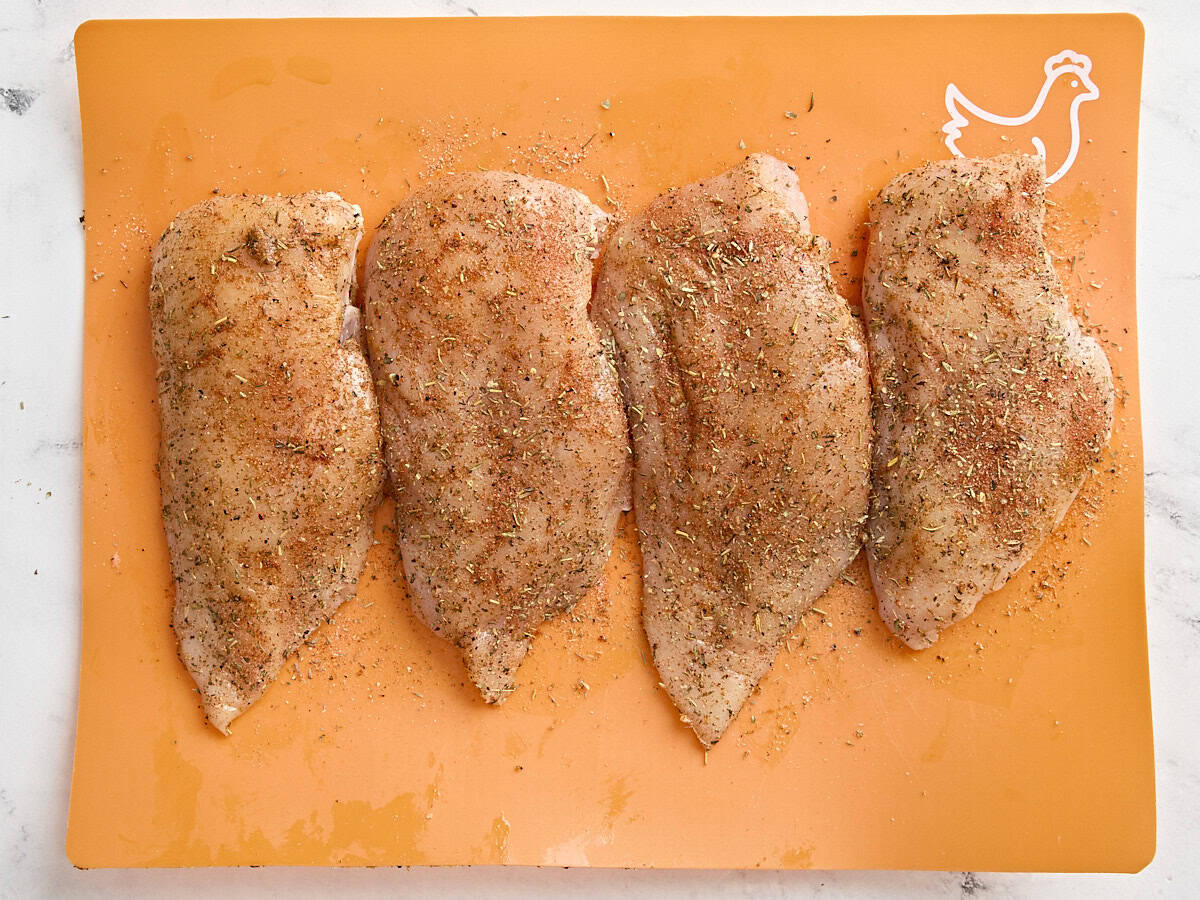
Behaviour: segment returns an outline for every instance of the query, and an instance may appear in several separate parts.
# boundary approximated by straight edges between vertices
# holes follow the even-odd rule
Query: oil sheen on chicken
[[[662,681],[682,716],[705,745],[715,744],[771,665],[788,634],[858,552],[868,503],[870,416],[867,365],[861,330],[830,279],[827,241],[809,232],[807,205],[791,169],[773,157],[756,155],[722,175],[660,195],[642,214],[617,230],[606,248],[592,313],[613,338],[634,452],[634,502],[643,557],[643,622]]]
[[[1000,588],[1029,559],[1063,517],[1112,432],[1114,392],[1110,367],[1097,341],[1082,334],[1041,239],[1045,200],[1044,166],[1039,156],[1006,155],[990,159],[964,159],[933,163],[895,178],[873,201],[864,288],[877,434],[873,460],[873,496],[866,547],[882,620],[914,650],[929,646],[943,629],[969,615],[981,597]]]
[[[616,377],[587,314],[597,248],[608,226],[608,218],[581,193],[550,182],[500,171],[442,177],[411,196],[387,215],[368,253],[365,307],[371,362],[381,403],[385,451],[395,496],[398,539],[414,608],[425,624],[460,648],[470,677],[488,702],[499,703],[515,688],[514,675],[540,623],[568,611],[601,577],[621,510],[627,505],[628,448]]]
[[[381,496],[384,476],[376,403],[358,327],[358,311],[348,304],[362,222],[358,208],[327,192],[286,197],[217,197],[178,214],[154,249],[150,301],[161,423],[159,466],[164,519],[175,586],[174,626],[182,659],[195,681],[210,723],[226,734],[232,720],[257,700],[301,642],[354,592],[372,536],[372,511]]]

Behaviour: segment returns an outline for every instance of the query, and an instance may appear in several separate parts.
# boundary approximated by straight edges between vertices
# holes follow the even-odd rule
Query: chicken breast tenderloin
[[[358,208],[327,192],[287,197],[214,197],[179,214],[162,235],[153,253],[150,307],[162,429],[159,460],[163,515],[175,585],[174,627],[182,660],[196,682],[210,723],[221,732],[261,695],[305,637],[353,595],[372,536],[372,509],[380,498],[384,475],[375,399],[357,325],[357,310],[348,305],[362,223]]]
[[[514,688],[514,676],[540,623],[568,611],[603,574],[620,512],[627,507],[628,438],[615,375],[587,313],[597,248],[608,226],[607,216],[579,192],[545,181],[501,171],[446,176],[414,194],[388,214],[371,246],[367,259],[366,313],[371,362],[381,403],[385,450],[395,496],[398,540],[415,610],[430,628],[461,648],[469,675],[487,701],[499,704]]]
[[[613,337],[634,451],[634,500],[643,558],[643,621],[658,671],[673,702],[704,745],[720,739],[798,621],[858,553],[867,509],[871,420],[866,356],[859,327],[829,278],[827,241],[809,233],[807,207],[792,170],[775,158],[756,154],[725,174],[666,193],[611,237],[601,268],[592,314]]]
[[[930,646],[943,629],[969,615],[982,596],[998,589],[1029,560],[1064,515],[1112,432],[1114,394],[1111,370],[1098,342],[1082,334],[1042,241],[1045,181],[1040,157],[1009,155],[988,159],[960,159],[929,164],[894,179],[874,201],[863,294],[873,377],[877,436],[873,459],[873,495],[867,551],[882,618],[914,650]]]

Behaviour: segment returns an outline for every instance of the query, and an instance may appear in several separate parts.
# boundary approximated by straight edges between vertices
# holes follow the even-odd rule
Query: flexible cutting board
[[[76,38],[83,131],[87,234],[83,494],[83,638],[76,752],[67,851],[76,866],[517,864],[689,867],[873,867],[1005,870],[1140,870],[1154,854],[1154,791],[1143,585],[1142,479],[1134,279],[1136,157],[1142,26],[1131,16],[755,19],[530,19],[87,22]],[[639,556],[627,516],[601,590],[541,632],[506,705],[487,708],[467,682],[456,652],[422,628],[409,610],[385,509],[359,590],[226,739],[205,724],[169,629],[172,593],[155,470],[157,419],[147,303],[150,246],[175,212],[213,193],[334,190],[362,206],[369,229],[414,186],[440,171],[504,167],[560,180],[620,214],[639,209],[661,190],[722,171],[752,151],[769,151],[794,165],[811,204],[813,227],[832,241],[841,292],[857,304],[869,198],[895,174],[950,152],[943,141],[949,83],[975,104],[957,146],[971,156],[1027,147],[1036,131],[1054,168],[1070,154],[1073,114],[1079,134],[1073,164],[1051,188],[1047,240],[1076,307],[1105,345],[1121,393],[1112,448],[1059,529],[1024,571],[927,652],[909,652],[880,626],[861,558],[816,606],[720,744],[706,755],[658,685],[638,619]],[[1066,49],[1088,58],[1099,97],[1075,102],[1088,85],[1054,74],[1053,58]]]

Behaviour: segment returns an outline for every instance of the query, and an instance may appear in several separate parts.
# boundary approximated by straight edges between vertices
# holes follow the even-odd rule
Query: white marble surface
[[[1095,3],[992,3],[957,0],[898,5],[885,2],[721,2],[519,0],[294,0],[285,4],[258,0],[60,0],[6,0],[0,6],[0,497],[0,814],[0,897],[212,895],[228,896],[413,893],[440,896],[486,893],[517,898],[535,892],[574,896],[875,896],[944,894],[1051,897],[1200,896],[1200,701],[1200,489],[1200,400],[1192,339],[1200,333],[1200,255],[1195,248],[1193,215],[1200,204],[1196,167],[1200,160],[1200,56],[1194,51],[1200,8],[1188,0],[1131,4],[1147,30],[1142,124],[1138,278],[1146,464],[1149,629],[1158,785],[1158,854],[1151,866],[1137,876],[1061,876],[973,873],[660,872],[516,869],[75,871],[63,854],[78,666],[80,405],[83,239],[77,220],[83,202],[72,33],[85,18],[184,16],[566,14],[977,12],[1109,11],[1112,5]]]

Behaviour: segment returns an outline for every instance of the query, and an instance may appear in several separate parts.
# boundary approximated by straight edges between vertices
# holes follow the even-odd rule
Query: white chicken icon
[[[1048,58],[1044,65],[1046,78],[1029,112],[1016,116],[1003,116],[988,112],[969,100],[953,82],[947,85],[945,96],[946,108],[951,117],[941,128],[946,133],[945,144],[955,156],[982,155],[986,154],[964,153],[958,146],[967,127],[971,125],[971,133],[964,138],[981,146],[994,136],[994,130],[980,123],[1001,127],[1004,140],[1029,145],[1046,160],[1047,184],[1055,182],[1067,172],[1076,159],[1081,141],[1078,113],[1079,104],[1099,97],[1099,90],[1090,77],[1092,62],[1088,56],[1071,50],[1065,50]],[[1042,135],[1046,132],[1047,116],[1069,116],[1070,132],[1070,147],[1052,146],[1049,153]],[[1055,121],[1053,131],[1062,127]]]

